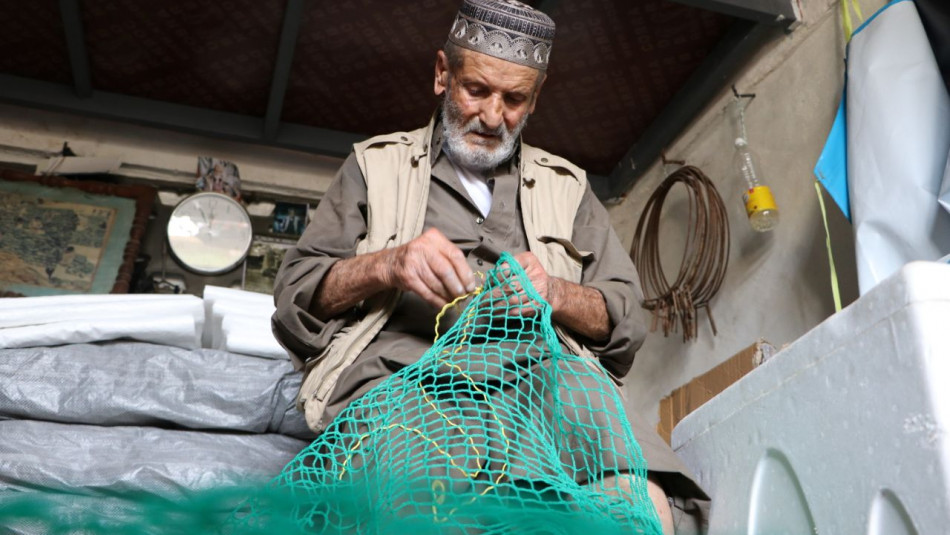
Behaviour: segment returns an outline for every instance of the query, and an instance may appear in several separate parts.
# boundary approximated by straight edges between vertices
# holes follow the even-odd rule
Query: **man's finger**
[[[466,293],[474,292],[477,287],[476,278],[469,265],[465,260],[464,255],[461,255],[454,263],[456,271],[461,282],[464,287]]]
[[[426,255],[424,265],[420,268],[424,273],[423,280],[434,292],[444,297],[450,301],[461,295],[467,293],[464,286],[457,273],[454,264],[444,255],[439,251],[433,251]]]
[[[451,280],[446,281],[444,275],[440,275],[438,266],[433,266],[432,262],[421,265],[418,274],[420,280],[432,294],[436,295],[442,301],[442,305],[454,299],[457,295],[451,285],[453,284]],[[459,284],[457,279],[454,283],[456,288]],[[444,267],[440,269],[444,272]]]
[[[453,244],[449,243],[449,245],[444,252],[444,257],[448,264],[444,276],[459,286],[453,288],[457,296],[474,291],[476,286],[470,267],[466,261],[465,257],[461,250]]]
[[[461,250],[441,233],[434,229],[430,229],[424,236],[429,245],[427,259],[433,272],[441,279],[442,283],[450,292],[453,298],[475,290],[475,286],[471,271]]]
[[[420,273],[413,281],[410,281],[409,288],[411,291],[417,294],[428,303],[438,308],[443,307],[448,301],[444,295],[444,290],[436,277],[429,272],[428,276]],[[435,288],[441,288],[440,291]]]

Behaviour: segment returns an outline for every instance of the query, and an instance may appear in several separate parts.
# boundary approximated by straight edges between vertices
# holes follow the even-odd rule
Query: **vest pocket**
[[[577,283],[581,281],[582,270],[585,262],[593,256],[592,251],[579,251],[569,239],[553,236],[539,236],[538,241],[544,245],[548,255],[549,274]]]

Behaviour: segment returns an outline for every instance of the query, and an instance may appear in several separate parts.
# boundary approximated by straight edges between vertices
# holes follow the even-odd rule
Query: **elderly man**
[[[535,107],[543,84],[555,26],[548,16],[514,0],[464,0],[445,47],[436,54],[434,92],[444,100],[427,127],[414,131],[381,136],[356,145],[318,207],[314,219],[295,248],[287,253],[276,283],[274,332],[306,374],[298,402],[312,428],[319,433],[348,405],[401,368],[416,362],[431,345],[436,315],[446,303],[476,288],[474,273],[491,269],[503,251],[514,254],[540,295],[550,304],[562,343],[571,353],[595,357],[616,380],[627,373],[646,333],[636,271],[611,228],[607,213],[587,185],[585,173],[568,161],[522,143],[519,135]],[[672,533],[674,521],[682,526],[701,524],[703,492],[686,476],[669,448],[639,419],[632,421],[650,470],[648,489],[666,533]]]

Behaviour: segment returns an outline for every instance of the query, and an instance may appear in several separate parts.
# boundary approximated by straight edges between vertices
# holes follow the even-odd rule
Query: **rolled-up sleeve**
[[[353,153],[346,160],[316,209],[312,220],[294,248],[287,251],[275,281],[274,296],[276,311],[272,318],[272,329],[276,338],[290,354],[295,366],[299,369],[311,358],[320,354],[347,322],[348,316],[337,317],[323,322],[311,313],[311,306],[316,292],[326,274],[337,261],[355,256],[357,243],[366,235],[366,211],[367,199],[365,182]]]
[[[607,211],[588,187],[575,218],[572,241],[579,250],[592,251],[593,255],[583,268],[581,284],[597,289],[604,297],[612,329],[609,338],[601,342],[586,341],[586,345],[601,361],[604,366],[618,378],[626,375],[632,366],[635,354],[642,344],[647,334],[646,314],[641,305],[643,296],[636,268],[612,228]]]

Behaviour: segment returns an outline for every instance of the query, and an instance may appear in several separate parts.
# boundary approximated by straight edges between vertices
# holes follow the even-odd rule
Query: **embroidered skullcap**
[[[555,32],[555,24],[548,15],[516,0],[464,0],[449,34],[449,41],[465,48],[515,63],[543,71],[547,68]]]

